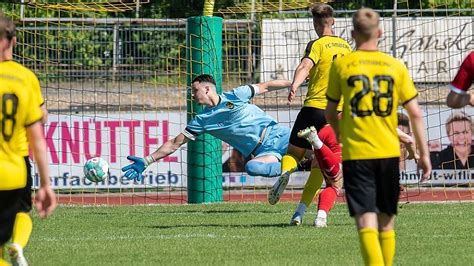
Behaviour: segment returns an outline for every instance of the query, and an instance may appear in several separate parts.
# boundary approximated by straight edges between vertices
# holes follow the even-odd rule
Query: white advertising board
[[[48,123],[45,128],[52,181],[54,187],[68,189],[99,188],[181,187],[185,187],[187,171],[186,146],[181,147],[178,151],[149,167],[144,173],[145,179],[138,183],[130,181],[123,177],[120,169],[130,162],[125,158],[130,154],[142,157],[147,155],[168,140],[179,134],[186,124],[186,114],[177,112],[165,113],[158,113],[149,112],[138,114],[127,114],[117,113],[86,115],[50,115]],[[425,108],[425,122],[428,126],[428,136],[429,140],[438,141],[443,149],[449,144],[445,128],[445,122],[453,111],[448,108]],[[109,179],[101,183],[95,184],[83,179],[83,165],[85,160],[96,156],[100,156],[109,162],[111,175]],[[227,187],[239,186],[268,186],[273,184],[275,179],[248,176],[244,173],[223,173],[223,185]],[[465,176],[472,176],[466,172],[459,176],[459,171],[454,174],[450,171],[445,170],[436,174],[438,179],[432,181],[441,183],[448,182],[463,182]],[[298,110],[287,111],[267,111],[271,116],[277,117],[282,124],[288,125],[295,120]],[[416,169],[413,163],[409,163],[406,170],[401,173],[402,182],[415,182],[414,174]],[[307,173],[301,173],[295,175],[290,184],[297,186],[304,185]],[[222,162],[226,161],[229,156],[229,151],[223,153]],[[472,108],[464,110],[470,115],[474,115]],[[35,187],[38,181],[35,177]]]
[[[474,49],[474,19],[470,17],[407,17],[397,18],[387,17],[381,19],[381,27],[384,33],[379,42],[379,46],[382,51],[391,55],[395,53],[397,58],[406,64],[415,82],[447,82],[451,81],[465,56]],[[262,23],[262,30],[261,81],[279,78],[291,79],[297,66],[303,55],[307,42],[318,38],[313,28],[311,18],[303,18],[301,19],[264,19]],[[336,18],[335,31],[336,35],[346,39],[354,47],[353,40],[349,37],[352,27],[350,18]]]

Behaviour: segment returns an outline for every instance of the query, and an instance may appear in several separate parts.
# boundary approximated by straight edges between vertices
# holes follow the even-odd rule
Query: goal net
[[[49,120],[45,127],[53,184],[63,203],[132,204],[155,203],[186,203],[187,170],[186,146],[147,169],[143,181],[133,182],[123,177],[120,168],[128,164],[127,155],[145,156],[176,135],[185,127],[187,118],[186,19],[157,19],[145,14],[150,1],[26,1],[0,4],[0,10],[17,22],[18,45],[15,49],[15,59],[33,70],[39,77],[49,113]],[[471,128],[451,135],[447,127],[449,118],[465,115],[470,122],[473,111],[471,107],[453,111],[445,105],[448,87],[463,59],[474,47],[473,4],[468,1],[397,1],[391,3],[376,1],[335,1],[330,3],[336,11],[335,33],[355,45],[350,37],[352,12],[362,6],[369,6],[379,11],[384,34],[379,43],[380,49],[404,62],[407,66],[419,91],[419,100],[425,115],[432,160],[436,166],[430,182],[420,185],[416,173],[416,162],[402,159],[400,177],[405,188],[401,200],[472,200],[473,168]],[[308,42],[317,38],[308,9],[314,1],[236,1],[233,6],[214,10],[214,15],[223,17],[222,70],[223,92],[239,85],[277,79],[291,79]],[[249,176],[244,170],[246,158],[223,142],[222,148],[224,200],[252,201],[265,200],[267,191],[276,179]],[[303,102],[306,89],[305,84],[298,90],[297,101],[290,106],[286,104],[288,91],[282,90],[255,97],[254,102],[284,125],[291,127]],[[82,167],[86,159],[97,156],[104,157],[111,166],[110,178],[103,182],[95,184],[84,179]],[[292,177],[283,199],[298,201],[308,174],[302,166]],[[464,136],[464,150],[453,145],[460,135]],[[400,108],[400,122],[406,113]],[[469,154],[462,158],[456,152]],[[410,132],[407,123],[402,129]],[[37,176],[33,184],[39,184]],[[447,155],[446,149],[454,151]]]

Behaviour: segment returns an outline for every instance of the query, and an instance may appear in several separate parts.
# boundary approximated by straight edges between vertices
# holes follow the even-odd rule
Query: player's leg
[[[389,215],[382,213],[378,215],[379,236],[379,240],[381,247],[382,252],[385,265],[389,266],[393,265],[393,259],[395,254],[396,242],[396,235],[394,229],[395,219],[395,215]]]
[[[390,158],[381,160],[380,171],[378,176],[377,189],[377,206],[380,211],[378,218],[379,241],[381,246],[385,265],[392,265],[395,253],[396,241],[396,235],[394,230],[395,216],[397,212],[400,191],[399,186],[399,158]]]
[[[15,220],[16,213],[18,212],[19,206],[19,190],[12,190],[8,191],[0,191],[0,246],[1,248],[0,265],[9,265],[4,259],[3,249],[6,243],[10,240],[12,233]]]
[[[287,153],[282,157],[281,166],[281,175],[270,190],[268,194],[268,200],[271,205],[276,204],[279,200],[285,189],[289,181],[291,174],[296,171],[298,166],[298,162],[302,159],[304,155],[306,150],[295,146],[289,143]]]
[[[290,133],[290,129],[276,124],[267,128],[267,134],[263,142],[255,152],[255,158],[246,163],[246,172],[250,175],[256,176],[273,177],[281,175],[281,163],[282,155],[285,153],[288,146],[288,141]]]
[[[339,192],[342,188],[343,181],[342,176],[342,170],[339,175],[341,176],[335,181],[326,178],[326,186],[319,195],[318,205],[318,209],[316,217],[314,223],[315,226],[320,228],[327,227],[327,219],[328,215],[335,203],[336,199],[339,194]]]
[[[273,177],[281,175],[281,164],[278,158],[273,155],[263,155],[265,156],[260,156],[253,159],[247,162],[245,169],[248,174],[252,176],[256,176]]]
[[[354,160],[343,162],[344,183],[349,211],[350,215],[355,218],[357,228],[359,237],[361,253],[366,265],[383,265],[384,261],[380,244],[377,217],[377,207],[376,202],[377,192],[376,188],[377,160]]]
[[[9,247],[8,250],[11,260],[14,265],[28,265],[25,258],[23,254],[23,250],[26,246],[28,242],[31,235],[33,224],[30,216],[30,212],[32,208],[31,188],[32,184],[31,165],[28,155],[24,158],[25,162],[27,171],[27,182],[26,187],[20,190],[20,200],[19,211],[16,215],[15,222],[13,229],[12,239],[12,243]]]
[[[335,180],[337,177],[339,180],[342,175],[340,164],[341,162],[341,152],[340,148],[332,129],[328,126],[323,126],[319,132],[312,126],[298,132],[299,137],[307,140],[311,145],[313,149],[317,163],[321,169],[324,169],[326,179]],[[312,171],[303,191],[302,197],[294,216],[293,216],[291,224],[299,224],[299,219],[304,213],[305,207],[309,206],[314,197],[319,193],[323,180],[323,176],[320,172],[321,170],[312,168],[316,171]],[[327,224],[327,214],[334,204],[337,194],[337,189],[331,186],[327,185],[320,197],[318,209],[318,214],[314,224],[318,227],[325,227]]]
[[[311,169],[310,174],[306,183],[305,184],[301,198],[296,210],[291,219],[290,224],[293,225],[300,225],[306,210],[310,205],[314,198],[319,192],[323,181],[323,175],[317,163],[316,159],[313,159],[313,161]]]
[[[299,138],[297,134],[301,130],[306,128],[309,126],[314,125],[318,128],[327,124],[325,119],[324,110],[310,107],[303,107],[298,114],[290,134],[288,149],[282,159],[281,170],[282,175],[281,176],[270,190],[268,196],[269,204],[276,204],[287,185],[292,172],[296,170],[299,162],[303,157],[307,150],[311,150],[312,148],[310,144],[305,139]]]

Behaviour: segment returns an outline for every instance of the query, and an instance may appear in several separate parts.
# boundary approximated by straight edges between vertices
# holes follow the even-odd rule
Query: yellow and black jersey
[[[328,100],[337,102],[342,98],[344,99],[342,119],[340,123],[340,139],[343,146],[343,160],[378,159],[396,157],[400,156],[399,139],[396,132],[397,124],[397,109],[399,103],[405,104],[417,96],[417,92],[406,67],[402,63],[390,56],[378,51],[368,51],[358,50],[340,59],[335,60],[330,72],[327,94]]]
[[[333,36],[324,36],[316,40],[309,42],[306,48],[304,58],[307,58],[313,61],[314,65],[310,71],[309,76],[309,82],[307,94],[304,102],[304,106],[312,107],[321,109],[325,109],[327,104],[326,94],[328,83],[329,72],[333,61],[337,58],[339,58],[351,52],[351,47],[346,41],[341,38]]]
[[[25,187],[26,183],[26,167],[24,157],[27,153],[28,147],[28,143],[26,139],[26,128],[42,119],[42,112],[40,106],[43,100],[40,92],[38,80],[34,73],[21,65],[13,61],[0,62],[0,165],[0,190],[10,190]]]

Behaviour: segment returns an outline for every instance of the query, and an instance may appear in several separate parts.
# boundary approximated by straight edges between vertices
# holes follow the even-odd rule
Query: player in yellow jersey
[[[44,218],[50,215],[56,206],[56,199],[50,185],[45,140],[41,122],[43,115],[38,99],[39,88],[36,76],[28,69],[13,61],[13,47],[16,42],[15,27],[12,21],[0,15],[0,114],[1,121],[0,126],[0,237],[0,264],[6,263],[3,259],[3,246],[11,237],[15,222],[17,213],[21,210],[20,206],[30,169],[25,159],[29,141],[38,165],[41,182],[37,195],[37,207],[40,217]]]
[[[327,93],[328,103],[326,110],[326,116],[342,146],[344,183],[350,215],[355,218],[360,240],[361,251],[366,265],[392,265],[395,252],[395,237],[394,226],[399,196],[399,163],[400,151],[397,133],[397,110],[400,102],[406,110],[412,123],[414,136],[419,149],[419,165],[423,172],[421,181],[426,180],[431,172],[431,167],[422,114],[416,98],[417,92],[405,66],[397,60],[379,51],[377,45],[381,32],[379,25],[379,15],[371,9],[364,8],[357,11],[353,17],[354,29],[351,34],[356,43],[357,51],[335,61],[331,69]],[[344,99],[342,117],[340,123],[337,117],[338,113],[337,107],[341,99]]]
[[[327,124],[324,113],[327,102],[326,93],[330,68],[334,59],[341,57],[351,52],[351,46],[344,40],[335,36],[332,28],[335,21],[333,16],[334,12],[330,5],[317,3],[310,8],[313,18],[313,25],[319,39],[309,42],[306,48],[305,53],[300,63],[295,72],[288,99],[290,103],[295,99],[296,91],[306,78],[309,78],[308,90],[303,107],[300,111],[293,126],[288,146],[287,153],[282,157],[281,170],[282,174],[269,192],[268,199],[270,204],[276,204],[279,200],[289,180],[291,173],[297,168],[297,164],[303,157],[307,150],[312,150],[311,144],[304,138],[299,138],[297,133],[313,125],[318,132]],[[323,181],[323,174],[318,165],[317,160],[313,160],[312,168],[299,205],[292,220],[292,224],[299,224],[307,206],[311,203],[315,195],[318,191]],[[335,201],[335,189],[332,197]],[[298,220],[299,222],[293,223]]]

